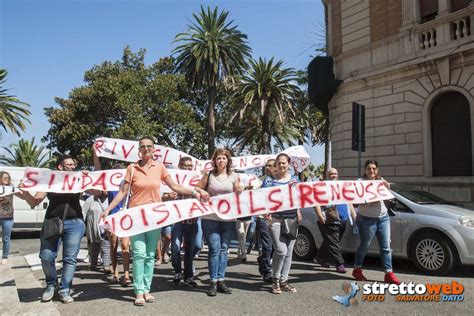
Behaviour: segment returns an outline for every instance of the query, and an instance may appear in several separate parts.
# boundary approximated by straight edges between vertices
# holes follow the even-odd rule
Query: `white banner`
[[[94,145],[97,157],[109,158],[122,161],[135,162],[140,159],[138,147],[138,141],[133,141],[108,138],[97,138]],[[162,163],[168,168],[178,168],[178,163],[181,157],[191,157],[194,171],[200,171],[202,170],[209,171],[213,169],[211,160],[200,160],[178,150],[166,146],[155,145],[152,158]],[[245,170],[264,166],[269,159],[274,159],[277,155],[254,155],[252,156],[232,157],[233,168],[237,170]],[[306,168],[310,162],[310,157],[303,146],[293,146],[281,152],[290,156],[292,165],[296,172],[300,172]]]
[[[68,193],[77,193],[92,189],[104,191],[118,191],[121,183],[125,175],[125,169],[116,169],[90,172],[86,174],[79,172],[54,171],[49,169],[37,168],[26,168],[22,182],[24,186],[23,189],[28,191],[43,192]],[[201,172],[196,172],[177,169],[167,169],[173,181],[187,188],[191,188],[197,185],[202,176]],[[245,187],[249,186],[258,187],[262,184],[255,175],[239,174],[240,183]],[[171,191],[169,187],[163,182],[160,190],[164,193]],[[11,191],[13,187],[4,187],[4,192],[7,193]]]
[[[348,203],[360,204],[394,198],[392,194],[384,185],[382,181],[323,181],[299,183],[294,186],[282,186],[245,191],[240,194],[233,193],[212,197],[207,204],[194,199],[181,200],[149,204],[128,209],[109,216],[101,225],[120,237],[132,236],[137,234],[167,226],[180,221],[201,216],[215,214],[226,221],[247,216],[252,216],[320,205],[334,205]]]
[[[0,197],[2,197],[17,193],[20,191],[19,188],[11,186],[0,186]]]

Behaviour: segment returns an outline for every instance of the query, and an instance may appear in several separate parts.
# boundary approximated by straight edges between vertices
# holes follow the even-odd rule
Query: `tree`
[[[187,26],[187,31],[176,35],[174,43],[180,43],[172,52],[176,55],[177,69],[185,75],[189,87],[195,90],[207,90],[208,97],[207,114],[208,155],[211,156],[215,148],[215,109],[217,101],[217,93],[218,87],[223,80],[242,74],[247,65],[246,58],[250,57],[251,50],[246,41],[247,36],[238,30],[236,26],[232,26],[233,21],[227,22],[228,11],[221,11],[219,14],[217,6],[212,12],[209,6],[206,11],[202,5],[199,14],[193,14],[194,22]]]
[[[28,109],[29,105],[26,103],[21,101],[14,96],[7,94],[8,89],[4,88],[3,86],[6,82],[6,77],[8,73],[6,69],[0,69],[0,125],[6,132],[10,131],[20,136],[20,130],[23,131],[25,130],[25,123],[31,123],[28,118],[31,113]]]
[[[283,61],[280,60],[275,63],[273,57],[269,60],[259,58],[259,60],[250,60],[250,68],[248,72],[244,74],[236,86],[234,94],[234,102],[238,107],[231,119],[232,122],[237,116],[244,122],[249,116],[256,115],[260,121],[260,139],[258,142],[259,152],[264,153],[271,153],[271,140],[277,127],[282,131],[290,131],[291,127],[287,124],[294,113],[294,108],[293,99],[299,91],[298,86],[294,83],[295,79],[295,71],[291,68],[283,68]]]
[[[133,140],[145,135],[154,136],[159,144],[178,149],[198,157],[205,157],[205,147],[202,141],[205,134],[204,117],[195,108],[199,108],[200,97],[188,92],[184,76],[175,74],[175,64],[172,58],[163,58],[149,66],[144,65],[145,49],[134,54],[127,46],[124,50],[122,60],[113,62],[106,61],[89,69],[84,75],[85,85],[72,89],[67,99],[55,98],[59,107],[46,107],[45,112],[52,126],[44,140],[51,139],[50,146],[63,153],[67,152],[87,164],[91,162],[90,148],[96,137],[109,137]]]
[[[0,158],[0,162],[10,166],[26,167],[30,167],[47,168],[53,160],[47,156],[50,154],[46,152],[46,148],[43,146],[39,146],[35,144],[35,138],[33,137],[30,141],[22,139],[16,144],[11,145],[10,148],[1,147],[6,150],[10,156],[9,158]]]

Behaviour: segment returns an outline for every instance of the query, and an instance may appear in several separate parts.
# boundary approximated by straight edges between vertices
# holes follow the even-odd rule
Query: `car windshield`
[[[392,184],[390,187],[391,190],[418,204],[454,204],[428,192],[415,188],[407,186],[395,184]]]

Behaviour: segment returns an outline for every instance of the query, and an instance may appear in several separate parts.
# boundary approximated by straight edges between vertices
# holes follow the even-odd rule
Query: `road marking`
[[[41,261],[38,253],[32,253],[34,254],[25,255],[24,257],[29,266],[32,271],[41,270],[42,268]],[[78,261],[84,261],[85,259],[88,255],[88,251],[83,249],[81,249],[78,254],[78,258],[77,256]],[[56,268],[59,269],[62,267],[62,260],[57,260],[56,264]]]

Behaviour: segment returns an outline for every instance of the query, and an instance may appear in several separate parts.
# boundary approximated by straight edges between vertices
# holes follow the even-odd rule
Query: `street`
[[[245,265],[236,258],[236,249],[231,250],[226,278],[226,282],[233,290],[232,295],[219,294],[215,297],[207,297],[208,277],[206,251],[196,261],[197,289],[188,288],[182,283],[177,287],[172,281],[173,274],[171,263],[156,267],[151,293],[156,297],[156,301],[143,307],[133,307],[133,289],[110,283],[110,276],[97,272],[89,271],[86,263],[79,262],[73,285],[73,295],[75,302],[65,306],[56,297],[52,303],[38,303],[42,290],[41,286],[44,276],[41,269],[31,270],[22,256],[36,253],[39,248],[39,241],[36,235],[16,234],[12,244],[12,258],[11,262],[20,301],[19,305],[9,312],[9,308],[2,304],[2,315],[15,314],[22,314],[22,310],[30,312],[31,306],[35,306],[35,312],[42,314],[60,314],[95,315],[104,313],[137,314],[196,315],[213,315],[219,313],[234,315],[261,315],[282,314],[286,315],[336,313],[371,314],[380,313],[401,314],[405,313],[438,314],[454,313],[459,314],[471,314],[473,309],[474,273],[472,267],[464,266],[458,267],[453,275],[445,277],[420,276],[410,261],[394,260],[395,271],[401,281],[419,283],[450,283],[454,280],[464,286],[463,302],[396,302],[395,297],[387,294],[384,302],[368,302],[362,300],[362,282],[358,282],[361,290],[356,295],[357,304],[346,307],[331,299],[335,295],[344,295],[343,283],[353,281],[350,271],[344,275],[338,274],[331,268],[322,268],[310,262],[293,262],[290,282],[298,289],[297,293],[284,293],[277,295],[270,293],[270,284],[264,284],[258,273],[256,261],[257,254],[254,250]],[[370,283],[383,280],[383,274],[378,258],[367,258],[365,271]],[[347,266],[352,267],[352,258],[348,258]],[[80,248],[85,249],[85,238]]]

